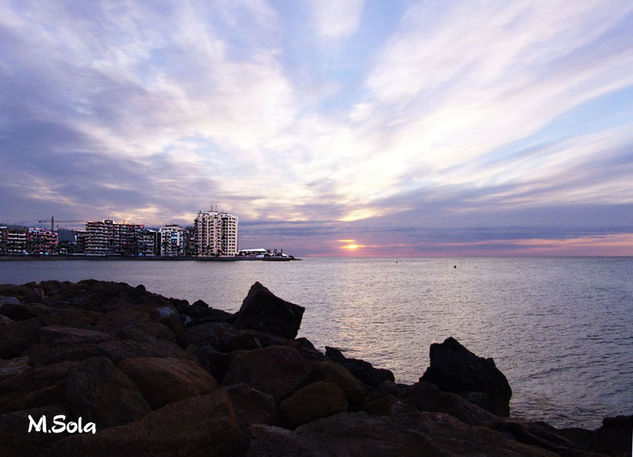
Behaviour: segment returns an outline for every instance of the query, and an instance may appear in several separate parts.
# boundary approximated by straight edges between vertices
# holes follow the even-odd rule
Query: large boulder
[[[243,382],[280,400],[292,394],[303,382],[307,377],[310,371],[310,366],[294,348],[286,346],[271,346],[263,349],[248,351],[238,351],[234,352],[228,369],[222,381],[223,385],[229,385]]]
[[[336,385],[336,384],[320,381],[302,388],[281,402],[279,411],[281,422],[291,428],[295,428],[303,424],[319,418],[330,416],[334,414],[347,411],[348,404],[343,393]]]
[[[211,394],[190,398],[172,403],[128,424],[105,429],[96,433],[75,435],[57,442],[49,452],[50,457],[60,456],[121,457],[133,456],[138,457],[166,457],[177,456],[200,457],[233,457],[241,442],[241,433],[230,400],[224,392],[216,392]]]
[[[119,367],[138,387],[149,403],[152,409],[157,409],[169,403],[198,395],[209,394],[218,388],[217,383],[214,377],[192,360],[163,357],[140,357],[124,359],[120,362]]]
[[[393,374],[390,370],[373,367],[371,363],[359,359],[349,358],[345,357],[339,349],[326,346],[326,357],[331,360],[344,366],[354,376],[369,386],[377,387],[385,381],[392,381],[396,380]]]
[[[368,398],[365,388],[361,382],[355,377],[342,365],[331,361],[323,360],[325,361],[315,361],[310,364],[312,369],[307,382],[323,381],[337,385],[342,392],[349,405],[353,409],[359,409],[367,402]]]
[[[27,340],[24,335],[20,330],[16,322],[9,318],[3,315],[0,315],[0,358],[10,358],[17,357],[25,346]]]
[[[406,413],[397,417],[372,416],[359,412],[337,414],[329,417],[312,421],[291,432],[275,427],[261,425],[253,426],[249,431],[251,439],[247,457],[308,457],[331,456],[360,457],[416,457],[420,456],[445,457],[479,456],[500,457],[557,457],[555,453],[536,447],[526,445],[505,437],[502,433],[479,427],[471,427],[445,414],[429,413]]]
[[[420,382],[408,387],[403,396],[402,400],[414,406],[421,411],[440,412],[446,413],[457,418],[463,422],[471,425],[488,426],[499,421],[499,417],[468,401],[462,397],[453,393],[440,391],[435,385],[425,382]]]
[[[258,349],[262,347],[258,339],[249,332],[237,330],[233,325],[223,322],[209,322],[204,324],[189,326],[185,332],[185,339],[190,344],[201,345],[210,345],[219,351],[226,352],[231,352],[237,350],[245,350]]]
[[[255,282],[251,287],[239,311],[235,324],[238,329],[253,329],[290,339],[294,339],[298,333],[305,308],[289,302],[277,297],[259,282]]]
[[[497,368],[493,359],[480,357],[472,353],[453,338],[449,337],[441,344],[432,344],[430,348],[430,366],[419,380],[432,383],[444,391],[456,393],[468,399],[473,400],[480,406],[499,416],[509,416],[509,404],[512,393],[509,383],[501,371]]]
[[[221,388],[220,390],[228,395],[231,400],[236,417],[241,429],[245,432],[252,424],[271,424],[275,423],[277,416],[277,405],[275,400],[272,396],[258,390],[254,389],[246,384],[241,383]]]
[[[104,356],[116,363],[125,358],[136,357],[159,357],[163,356],[190,359],[194,358],[175,344],[155,338],[139,329],[131,328],[123,328],[114,336],[107,333],[88,329],[54,326],[40,328],[40,337],[41,343],[31,347],[26,354],[30,357],[34,365],[42,365],[71,360],[81,360],[94,356]]]
[[[19,372],[0,380],[0,413],[15,411],[52,405],[66,404],[66,378],[71,369],[77,366],[79,362],[68,361],[39,367],[24,367]]]
[[[85,421],[94,422],[99,429],[116,425],[121,425],[139,419],[150,412],[150,406],[134,383],[106,357],[92,357],[83,361],[69,373],[66,382],[66,396],[72,412],[76,417],[81,417]]]

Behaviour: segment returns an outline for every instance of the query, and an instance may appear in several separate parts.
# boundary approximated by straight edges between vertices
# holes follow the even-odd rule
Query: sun
[[[342,247],[346,249],[354,250],[360,247],[356,244],[349,244]]]

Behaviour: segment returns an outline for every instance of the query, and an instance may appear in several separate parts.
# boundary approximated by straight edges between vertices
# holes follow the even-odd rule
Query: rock
[[[263,349],[248,351],[237,351],[233,353],[229,367],[222,381],[223,385],[229,385],[243,382],[258,390],[270,394],[278,400],[285,398],[294,392],[307,377],[310,371],[310,366],[295,349],[287,346],[271,346]]]
[[[499,421],[498,417],[470,402],[456,394],[440,391],[435,385],[425,382],[419,382],[409,387],[402,399],[406,402],[412,405],[421,411],[438,412],[446,413],[468,424],[473,425],[488,426]]]
[[[124,359],[119,363],[119,367],[136,385],[147,400],[152,409],[157,409],[169,403],[198,395],[204,395],[212,392],[218,388],[216,380],[205,370],[193,361],[189,360],[165,357],[141,357]]]
[[[72,412],[76,417],[82,417],[84,421],[94,422],[99,429],[116,425],[121,425],[139,419],[150,412],[150,407],[136,385],[106,357],[93,357],[85,360],[69,372],[66,382],[66,396]]]
[[[53,405],[66,404],[66,378],[70,370],[79,364],[76,362],[63,362],[39,367],[28,367],[18,374],[0,380],[0,413]]]
[[[185,305],[181,303],[177,308],[180,314],[188,316],[191,318],[194,325],[197,324],[207,322],[224,322],[231,323],[235,320],[235,315],[222,310],[212,308],[208,304],[201,300],[197,300],[191,305]]]
[[[259,282],[255,282],[251,287],[238,313],[235,325],[238,329],[243,329],[247,328],[261,331],[285,338],[291,339],[295,338],[299,329],[305,308],[291,303],[277,297]]]
[[[50,457],[61,456],[120,457],[126,456],[145,457],[166,457],[177,456],[200,457],[232,457],[240,445],[241,433],[234,414],[230,400],[224,392],[216,392],[211,394],[186,399],[171,403],[131,423],[98,431],[96,435],[86,434],[75,435],[57,442],[49,451]]]
[[[6,360],[4,359],[0,359],[0,381],[9,378],[21,375],[23,373],[29,368],[29,358],[25,356]]]
[[[383,381],[395,381],[393,373],[387,369],[374,368],[371,363],[362,360],[350,358],[346,358],[339,349],[326,346],[326,357],[331,360],[344,366],[354,376],[369,386],[378,387]]]
[[[0,297],[0,314],[5,316],[9,318],[14,321],[25,320],[36,316],[37,315],[30,307],[22,305],[19,300],[15,297]]]
[[[430,348],[430,366],[419,380],[432,383],[444,391],[457,393],[466,398],[476,398],[473,392],[484,393],[484,401],[479,405],[499,416],[509,416],[509,403],[512,393],[511,389],[505,376],[496,368],[493,358],[481,358],[472,353],[453,338],[449,337],[441,344],[432,344]]]
[[[611,455],[626,456],[633,455],[632,447],[633,415],[626,416],[622,416],[603,418],[603,424],[596,432],[597,437],[600,444],[597,448],[598,451],[607,453]]]
[[[0,358],[13,358],[19,356],[22,350],[26,345],[27,339],[13,320],[3,315],[0,315]]]
[[[14,305],[19,306],[20,302],[18,298],[16,297],[12,297],[0,296],[0,311],[4,311],[3,306],[6,305]]]
[[[317,361],[321,361],[325,359],[324,354],[315,348],[313,344],[306,338],[299,338],[294,341],[296,348],[306,360]]]
[[[502,420],[492,425],[491,428],[502,432],[507,436],[511,436],[521,443],[538,446],[564,456],[590,457],[589,455],[580,449],[578,445],[564,437],[554,428],[542,422],[521,422],[517,420]]]
[[[604,418],[602,426],[598,429],[593,431],[577,428],[571,428],[556,430],[557,433],[572,441],[580,448],[592,452],[601,452],[610,455],[621,457],[628,457],[632,454],[632,444],[633,416],[618,416],[610,418]]]
[[[365,413],[356,412],[338,414],[310,422],[291,432],[268,426],[254,426],[250,428],[251,442],[247,457],[262,457],[266,456],[289,457],[341,456],[350,457],[387,457],[396,456],[403,457],[434,456],[450,457],[473,456],[505,456],[555,457],[555,454],[537,447],[528,446],[506,438],[501,433],[478,427],[471,427],[445,414],[429,413],[404,414],[399,417],[369,416]]]
[[[258,390],[254,389],[246,384],[242,383],[224,387],[220,391],[225,392],[231,400],[238,423],[243,431],[247,431],[250,425],[257,424],[272,424],[276,421],[277,413],[276,415],[277,404],[272,396]]]
[[[306,444],[294,433],[286,429],[275,426],[258,424],[250,427],[249,432],[250,441],[248,450],[247,457],[324,457],[324,454],[311,447],[310,444]],[[338,454],[330,454],[334,456]]]
[[[35,366],[54,363],[66,360],[81,360],[94,356],[104,356],[116,363],[125,358],[138,357],[157,357],[164,356],[189,359],[193,357],[173,343],[159,340],[138,329],[128,328],[123,328],[114,336],[102,332],[86,329],[81,329],[66,327],[53,326],[41,328],[41,343],[30,348],[27,353]]]
[[[343,366],[334,362],[328,361],[317,361],[311,363],[311,372],[307,382],[323,381],[336,384],[342,392],[346,399],[351,409],[359,409],[367,402],[368,398],[362,383],[355,377]]]
[[[195,347],[193,353],[197,358],[200,365],[213,375],[215,379],[222,379],[228,368],[230,360],[229,354],[216,350],[211,344],[199,347]]]
[[[189,326],[185,332],[185,339],[190,344],[201,345],[210,345],[219,351],[224,352],[231,352],[237,350],[248,350],[261,348],[262,346],[257,337],[252,334],[248,331],[239,331],[233,325],[223,322],[210,322],[203,324]]]
[[[280,404],[279,412],[282,423],[291,428],[295,428],[303,424],[319,418],[326,417],[338,413],[347,411],[348,404],[342,392],[335,384],[321,381],[309,385],[300,389],[284,400]]]
[[[182,346],[186,345],[184,330],[180,316],[176,309],[166,305],[155,307],[152,313],[153,320],[157,321],[155,325],[160,323],[173,332],[176,338],[177,343]]]
[[[370,415],[393,416],[403,413],[418,411],[414,407],[392,395],[388,395],[374,399],[367,403],[363,409]]]
[[[55,416],[60,415],[69,416],[69,413],[65,407],[60,405],[56,405],[10,412],[0,415],[0,455],[14,457],[34,457],[40,455],[56,441],[69,436],[67,433],[58,434],[52,433],[37,433],[33,430],[28,434],[30,422],[28,418],[29,414],[36,422],[44,415],[47,419],[47,425],[52,425],[52,421]]]

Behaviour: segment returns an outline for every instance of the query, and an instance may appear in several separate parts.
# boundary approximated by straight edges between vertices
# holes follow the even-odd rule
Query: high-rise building
[[[160,256],[181,256],[185,255],[185,240],[186,230],[178,225],[167,225],[159,228],[160,239]]]
[[[211,210],[204,212],[200,210],[194,222],[195,230],[195,238],[198,256],[216,256],[220,255],[229,256],[233,256],[237,255],[238,249],[238,217],[224,212]]]
[[[102,221],[90,221],[86,223],[86,254],[91,255],[110,255],[137,256],[139,253],[139,236],[144,229],[144,225],[130,224],[118,224],[111,220],[106,220]]]

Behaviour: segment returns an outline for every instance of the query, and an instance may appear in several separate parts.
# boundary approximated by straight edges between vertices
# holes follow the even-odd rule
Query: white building
[[[177,225],[167,225],[159,228],[160,240],[160,256],[180,256],[185,255],[185,235],[186,229],[183,228]]]
[[[238,217],[224,212],[216,211],[200,211],[197,216],[194,222],[195,230],[195,240],[197,248],[198,256],[215,256],[219,255],[234,256],[238,254]]]

